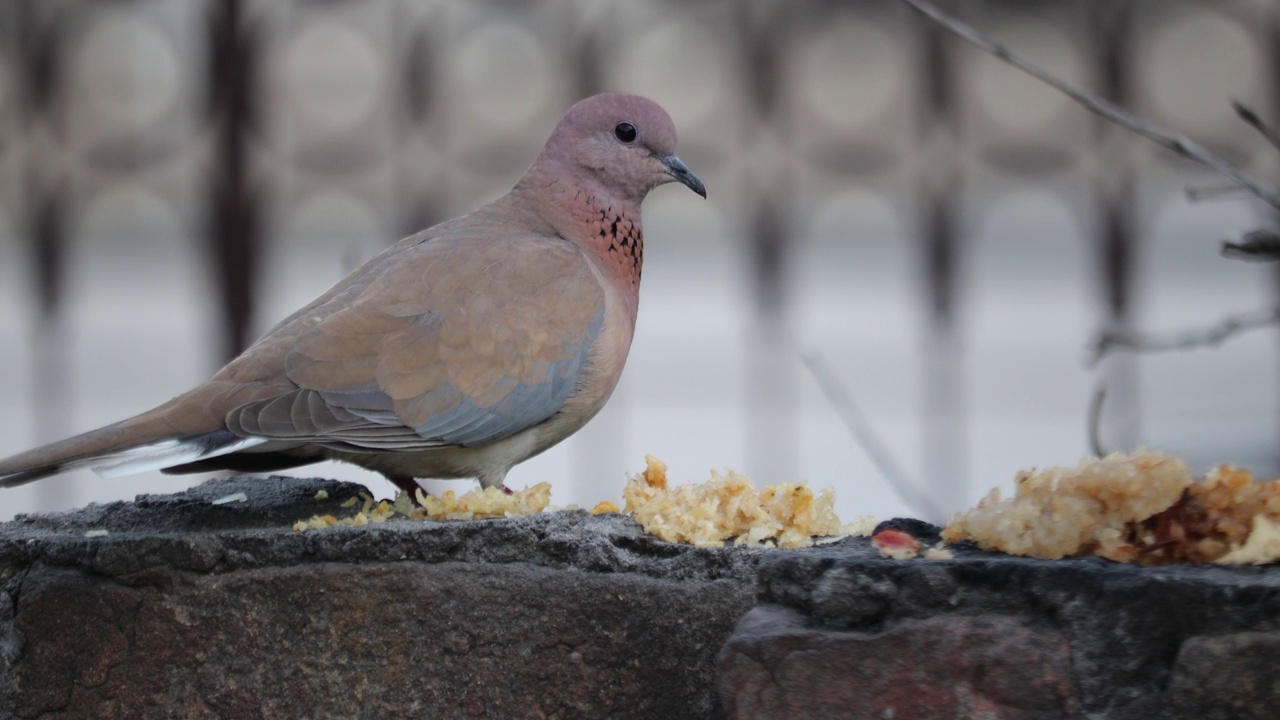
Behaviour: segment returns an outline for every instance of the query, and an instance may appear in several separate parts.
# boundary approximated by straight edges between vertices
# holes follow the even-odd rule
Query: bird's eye
[[[622,122],[617,125],[614,130],[615,137],[622,143],[628,144],[634,141],[637,136],[636,128],[631,124],[627,122]]]

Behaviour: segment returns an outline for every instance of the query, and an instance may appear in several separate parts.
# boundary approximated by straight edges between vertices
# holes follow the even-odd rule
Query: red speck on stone
[[[873,536],[872,543],[881,550],[904,550],[919,551],[921,547],[920,543],[910,534],[896,530],[884,530]]]

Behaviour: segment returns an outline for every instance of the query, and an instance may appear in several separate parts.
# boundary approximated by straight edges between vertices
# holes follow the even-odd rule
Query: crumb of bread
[[[1102,459],[1086,458],[1075,468],[1053,468],[1042,471],[1024,471],[1017,475],[1014,497],[1004,501],[996,488],[973,509],[954,516],[942,534],[949,543],[972,538],[980,547],[1018,555],[1057,558],[1078,554],[1088,548],[1096,548],[1105,558],[1125,553],[1123,536],[1126,524],[1140,521],[1173,505],[1193,480],[1184,461],[1160,452],[1143,452],[1130,455],[1116,453]]]
[[[498,488],[493,487],[476,490],[457,496],[451,491],[446,491],[438,498],[421,492],[417,493],[419,503],[425,511],[426,516],[432,519],[457,520],[502,517],[513,517],[540,513],[550,504],[551,484],[543,482],[508,495]]]
[[[1268,564],[1280,559],[1280,521],[1260,514],[1254,517],[1250,533],[1245,542],[1212,562],[1221,564]]]
[[[668,488],[667,465],[648,454],[644,472],[630,478],[623,492],[626,512],[633,515],[644,531],[669,542],[681,542],[706,547],[720,546],[730,540],[736,545],[794,548],[812,545],[814,536],[847,536],[865,528],[866,522],[856,526],[843,526],[834,511],[834,492],[828,488],[815,495],[804,483],[788,483],[767,486],[759,492],[747,477],[733,471],[713,472],[708,482]]]
[[[1165,453],[1145,451],[1084,460],[1077,468],[1020,473],[1014,498],[1002,500],[996,490],[971,510],[955,515],[942,537],[950,543],[969,538],[985,549],[1052,559],[1069,556],[1095,555],[1117,561],[1152,565],[1178,563],[1260,564],[1280,560],[1280,480],[1256,482],[1248,471],[1229,465],[1217,466],[1195,481],[1183,461]]]
[[[1207,472],[1203,479],[1191,485],[1181,499],[1171,507],[1138,525],[1132,541],[1137,549],[1139,561],[1148,564],[1179,562],[1213,562],[1231,564],[1258,564],[1280,560],[1280,547],[1267,541],[1270,527],[1280,521],[1280,480],[1257,482],[1248,471],[1229,465],[1220,465]]]
[[[601,501],[590,510],[590,514],[596,514],[619,513],[621,510],[618,505],[610,501]]]
[[[329,495],[328,490],[322,489],[315,494],[314,499],[318,502],[320,502],[328,499]]]
[[[924,551],[922,557],[931,560],[949,560],[954,559],[954,555],[953,551],[945,547],[943,543],[939,544]]]
[[[340,519],[332,515],[316,516],[293,524],[293,530],[301,531],[341,525],[359,525],[379,524],[398,517],[412,519],[461,520],[528,515],[540,513],[549,503],[551,489],[549,483],[541,483],[508,495],[498,488],[475,490],[459,496],[448,490],[438,498],[426,494],[420,488],[413,497],[401,490],[392,501],[378,501],[364,492],[342,503],[342,508],[352,508],[363,501],[360,509],[353,516]]]

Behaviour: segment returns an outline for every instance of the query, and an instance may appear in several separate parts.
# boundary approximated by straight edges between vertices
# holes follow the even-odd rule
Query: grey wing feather
[[[301,333],[290,355],[289,378],[300,387],[293,392],[237,406],[227,417],[228,427],[239,435],[301,441],[353,452],[434,448],[445,445],[473,446],[493,442],[550,419],[574,393],[590,360],[590,352],[604,324],[603,292],[582,255],[564,242],[522,240],[516,249],[531,255],[519,262],[494,263],[482,248],[471,249],[458,262],[484,263],[484,271],[474,275],[485,287],[457,286],[456,278],[468,269],[454,267],[455,273],[439,277],[439,294],[422,289],[422,277],[406,278],[398,282],[385,275],[370,291],[370,297],[344,298],[349,306],[333,313],[321,308],[323,320]],[[490,247],[488,255],[512,252],[512,247]],[[518,285],[531,277],[538,282],[522,289]],[[336,387],[330,378],[348,378]],[[469,310],[468,302],[478,302],[479,309]],[[419,251],[434,252],[425,244]]]

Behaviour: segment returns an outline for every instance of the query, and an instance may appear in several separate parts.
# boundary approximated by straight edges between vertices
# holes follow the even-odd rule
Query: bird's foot
[[[416,498],[416,493],[421,487],[412,476],[402,475],[396,475],[385,475],[386,479],[398,488],[408,494],[410,498]]]

